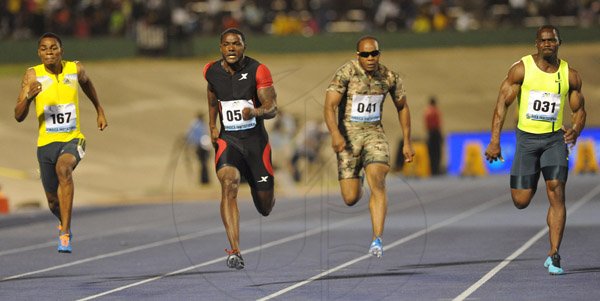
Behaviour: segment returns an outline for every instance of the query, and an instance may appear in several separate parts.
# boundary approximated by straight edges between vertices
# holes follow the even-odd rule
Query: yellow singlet
[[[525,74],[524,79],[518,99],[519,101],[519,111],[518,128],[523,131],[530,133],[538,134],[554,132],[561,128],[563,120],[563,113],[564,107],[568,105],[567,95],[569,90],[569,71],[567,61],[561,60],[557,71],[553,73],[548,73],[543,71],[538,68],[532,56],[531,54],[522,58],[525,69]]]
[[[42,86],[42,90],[35,99],[36,111],[39,124],[38,148],[53,142],[67,142],[76,138],[85,138],[80,131],[78,94],[79,85],[77,75],[77,67],[75,62],[63,61],[62,73],[58,74],[52,74],[48,72],[42,64],[33,67],[36,74],[37,80]]]

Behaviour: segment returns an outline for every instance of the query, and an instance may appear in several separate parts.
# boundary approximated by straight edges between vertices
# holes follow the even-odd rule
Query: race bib
[[[222,120],[224,127],[225,131],[238,131],[243,130],[250,129],[256,126],[256,119],[254,118],[247,120],[243,120],[242,115],[242,110],[247,107],[254,109],[253,100],[234,100],[232,101],[220,101],[221,106]]]
[[[351,116],[350,120],[354,122],[373,122],[381,120],[381,104],[385,95],[358,95],[354,95],[352,101],[352,107]]]
[[[529,94],[529,98],[528,107],[526,115],[528,119],[554,122],[557,121],[559,112],[560,112],[561,100],[560,94],[548,93],[550,92],[536,91],[532,90]]]
[[[71,103],[69,104],[50,105],[44,107],[44,116],[46,128],[46,132],[51,133],[70,132],[76,130],[77,126],[77,122],[76,109],[75,104]]]

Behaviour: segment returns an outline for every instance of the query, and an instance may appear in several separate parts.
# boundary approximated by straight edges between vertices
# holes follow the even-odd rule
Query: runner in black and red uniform
[[[246,49],[245,36],[240,30],[231,28],[226,30],[221,34],[220,45],[222,59],[207,64],[204,69],[204,76],[208,83],[207,90],[209,109],[209,124],[212,142],[215,146],[216,154],[215,158],[217,175],[222,187],[221,214],[231,248],[228,252],[227,264],[229,268],[244,269],[244,262],[239,250],[239,211],[237,205],[237,197],[241,174],[248,180],[256,209],[264,216],[268,216],[275,202],[273,171],[271,161],[271,150],[263,120],[275,117],[277,111],[275,90],[270,72],[266,66],[243,54]],[[220,132],[216,125],[217,114],[220,120]]]

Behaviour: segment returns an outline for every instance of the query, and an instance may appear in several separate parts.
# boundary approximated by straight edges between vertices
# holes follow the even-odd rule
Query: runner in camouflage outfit
[[[381,238],[384,226],[387,204],[387,198],[385,188],[385,178],[389,170],[389,146],[381,123],[382,109],[385,96],[389,93],[396,108],[404,139],[403,153],[406,162],[411,162],[415,154],[411,144],[410,114],[402,81],[397,74],[379,63],[380,53],[377,38],[366,36],[357,41],[357,60],[353,60],[345,64],[337,70],[327,90],[324,112],[324,117],[332,138],[332,146],[338,160],[338,177],[344,202],[349,206],[355,205],[362,196],[362,187],[360,171],[364,168],[371,194],[369,202],[373,231],[372,241],[369,252],[375,256],[381,257],[383,253]],[[334,114],[338,110],[338,119]]]

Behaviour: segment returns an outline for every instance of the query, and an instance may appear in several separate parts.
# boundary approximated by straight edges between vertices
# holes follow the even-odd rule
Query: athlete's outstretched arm
[[[411,141],[411,125],[410,112],[406,98],[404,95],[398,99],[393,99],[393,101],[397,111],[400,124],[402,128],[403,134],[404,143],[403,148],[403,154],[405,158],[405,162],[412,162],[415,154]]]
[[[578,72],[573,69],[569,69],[569,86],[570,88],[568,96],[569,105],[572,111],[572,124],[571,128],[565,130],[564,139],[566,144],[575,144],[577,139],[585,126],[586,121],[585,100],[582,91],[582,80]]]
[[[97,114],[97,125],[99,130],[104,130],[108,126],[106,118],[104,112],[103,108],[100,103],[97,93],[93,84],[91,80],[88,76],[83,66],[80,62],[76,62],[77,67],[77,71],[78,81],[83,91],[90,100],[94,106],[96,110]]]
[[[513,103],[521,88],[524,78],[525,72],[523,63],[520,61],[511,66],[507,76],[501,84],[499,93],[493,115],[491,129],[491,139],[485,152],[485,156],[487,161],[492,162],[498,160],[498,159],[503,160],[501,153],[500,142],[500,133],[504,123],[508,107]]]
[[[210,132],[212,144],[215,145],[219,136],[219,131],[216,126],[216,122],[218,113],[218,100],[209,82],[207,85],[207,95],[208,103],[209,121],[208,121]]]
[[[29,68],[24,75],[21,85],[21,90],[19,94],[15,108],[15,118],[18,122],[22,122],[27,116],[29,111],[30,104],[41,91],[42,87],[40,83],[36,81],[36,76],[34,68]]]
[[[342,99],[343,95],[336,91],[327,91],[325,100],[324,111],[324,120],[327,126],[332,138],[332,146],[333,150],[337,153],[342,151],[346,147],[346,142],[344,138],[339,130],[335,113],[338,109]]]

